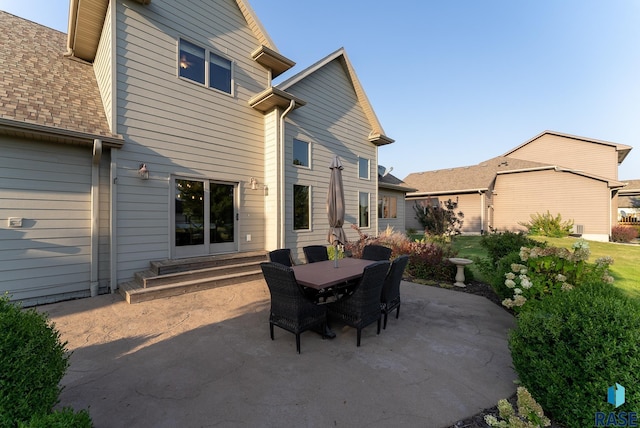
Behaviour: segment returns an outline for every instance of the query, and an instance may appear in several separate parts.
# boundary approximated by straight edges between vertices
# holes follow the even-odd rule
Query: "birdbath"
[[[455,278],[456,282],[452,285],[459,287],[467,287],[464,283],[465,280],[464,269],[465,266],[474,262],[468,259],[462,258],[449,258],[449,261],[457,266],[457,270]]]

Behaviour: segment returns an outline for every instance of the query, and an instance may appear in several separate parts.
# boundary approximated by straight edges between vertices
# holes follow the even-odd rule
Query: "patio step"
[[[136,273],[133,280],[119,284],[119,291],[126,301],[131,304],[224,286],[251,281],[263,278],[259,264],[267,259],[265,252],[250,252],[183,259],[155,261],[150,263],[150,269]]]

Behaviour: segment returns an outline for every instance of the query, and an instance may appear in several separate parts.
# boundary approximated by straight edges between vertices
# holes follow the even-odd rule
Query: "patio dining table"
[[[354,258],[345,258],[338,261],[338,267],[335,267],[335,260],[328,260],[319,262],[296,265],[292,267],[294,271],[297,282],[301,285],[318,290],[325,290],[352,280],[360,278],[363,274],[364,268],[376,261]]]
[[[362,277],[365,267],[376,262],[375,261],[355,258],[345,258],[338,261],[337,268],[334,260],[329,260],[292,266],[297,281],[300,285],[317,290],[325,296],[332,295],[333,298],[340,299],[339,290],[347,281],[355,280]],[[324,332],[320,332],[324,337],[333,338],[336,336],[332,329],[327,325]]]

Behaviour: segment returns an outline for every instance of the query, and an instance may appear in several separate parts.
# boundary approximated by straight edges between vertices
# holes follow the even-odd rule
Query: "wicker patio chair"
[[[311,245],[303,247],[303,250],[307,263],[312,263],[329,260],[327,249],[324,245]]]
[[[290,267],[294,265],[290,248],[284,249],[278,249],[268,252],[269,261],[279,263],[286,266]]]
[[[362,259],[372,260],[374,261],[389,260],[391,256],[392,251],[390,248],[379,245],[369,244],[364,247],[362,254]]]
[[[382,314],[380,308],[380,303],[381,293],[385,278],[390,266],[390,261],[379,261],[364,268],[363,274],[362,278],[352,294],[348,297],[326,305],[327,306],[329,319],[337,318],[346,324],[357,329],[357,345],[359,348],[361,341],[361,332],[363,328],[377,321],[377,335],[380,331]]]
[[[401,255],[392,262],[390,269],[385,279],[384,285],[382,290],[380,307],[381,311],[384,316],[383,329],[386,329],[388,314],[392,312],[395,308],[396,312],[396,319],[398,319],[401,304],[400,291],[400,281],[401,283],[403,273],[408,263],[409,257],[408,255]]]
[[[262,262],[261,269],[271,294],[271,306],[269,318],[270,334],[271,339],[274,340],[274,325],[295,334],[296,338],[296,351],[300,354],[300,334],[305,331],[314,328],[321,332],[326,332],[326,306],[317,305],[308,299],[303,292],[300,285],[296,281],[294,273],[291,268],[275,262]]]

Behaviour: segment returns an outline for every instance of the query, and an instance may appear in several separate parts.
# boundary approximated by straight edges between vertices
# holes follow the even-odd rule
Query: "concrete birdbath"
[[[464,267],[474,262],[468,259],[462,258],[449,258],[449,261],[457,266],[457,270],[455,278],[455,283],[452,285],[459,287],[467,287],[464,283],[465,279],[464,271]]]

